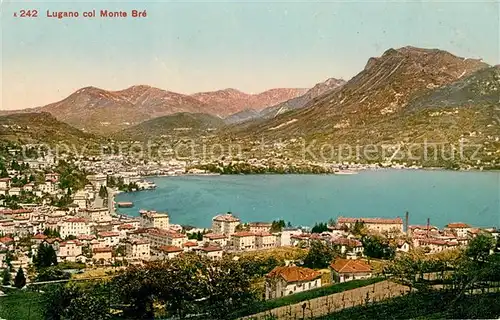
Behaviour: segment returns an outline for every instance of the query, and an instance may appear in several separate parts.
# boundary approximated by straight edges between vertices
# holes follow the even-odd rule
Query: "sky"
[[[96,1],[92,2],[56,1],[1,1],[1,110],[35,107],[61,100],[82,87],[93,86],[109,90],[119,90],[133,85],[145,84],[185,94],[229,88],[234,88],[250,93],[258,93],[270,88],[285,87],[308,88],[331,77],[349,79],[362,70],[370,57],[379,56],[387,49],[410,45],[418,47],[442,49],[463,57],[480,58],[490,64],[500,64],[499,30],[500,0],[479,2],[474,1],[258,1],[172,1],[128,2]],[[94,10],[99,14],[99,10],[126,11],[129,16],[125,18],[83,18],[83,12]],[[60,19],[47,17],[47,10],[52,13],[62,11],[77,11],[81,17]],[[38,17],[18,17],[22,9],[38,10]],[[147,16],[140,18],[129,17],[134,9],[146,12]]]

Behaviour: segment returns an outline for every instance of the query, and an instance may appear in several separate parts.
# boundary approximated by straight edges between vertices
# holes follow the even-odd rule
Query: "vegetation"
[[[16,276],[14,280],[14,285],[15,287],[20,289],[24,287],[26,284],[26,278],[25,276],[22,268],[19,268],[17,272]]]
[[[373,284],[384,280],[384,278],[369,278],[371,279],[357,280],[337,284],[329,285],[302,292],[276,299],[261,301],[239,311],[235,313],[234,318],[262,312],[276,308],[293,304],[312,299],[337,293]]]
[[[366,236],[362,238],[362,241],[364,249],[364,253],[367,257],[381,259],[390,259],[394,258],[395,254],[395,248],[389,244],[387,240],[376,236]]]
[[[10,272],[10,268],[9,266],[3,270],[2,275],[2,284],[5,285],[10,285],[12,278]]]
[[[320,269],[328,267],[332,261],[339,253],[330,245],[325,244],[320,241],[311,241],[310,248],[308,253],[304,259],[304,266],[309,268]]]
[[[57,265],[57,255],[54,249],[51,245],[47,245],[43,243],[41,243],[38,248],[37,253],[35,257],[33,262],[36,268],[39,269]]]
[[[312,233],[320,233],[328,231],[328,227],[327,223],[316,223],[311,230]]]
[[[13,290],[11,291],[4,291],[8,294],[4,297],[0,297],[0,318],[11,320],[43,320],[41,299],[43,294],[26,290]]]
[[[280,232],[286,227],[286,224],[284,220],[278,220],[274,221],[273,219],[270,231],[271,233]],[[288,224],[290,225],[290,221]]]

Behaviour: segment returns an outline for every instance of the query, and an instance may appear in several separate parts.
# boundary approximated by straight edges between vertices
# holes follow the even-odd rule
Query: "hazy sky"
[[[444,49],[460,56],[480,58],[491,64],[500,64],[499,31],[500,1],[477,2],[425,1],[402,2],[364,1],[330,1],[315,2],[305,1],[254,1],[126,2],[22,2],[2,1],[2,96],[0,109],[15,109],[38,106],[60,100],[79,88],[90,85],[115,91],[136,84],[146,84],[181,93],[191,93],[232,87],[248,92],[258,92],[275,87],[309,87],[330,77],[349,79],[363,69],[369,57],[381,55],[386,49],[411,45],[420,47]],[[147,10],[147,18],[82,18],[82,12],[93,9],[123,10],[129,12],[133,9]],[[46,17],[47,11],[79,11],[80,18],[58,20]],[[38,9],[38,18],[21,18],[12,16],[21,9]]]

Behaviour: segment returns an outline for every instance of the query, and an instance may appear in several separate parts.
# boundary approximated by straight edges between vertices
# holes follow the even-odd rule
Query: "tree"
[[[51,245],[46,245],[43,243],[41,243],[38,248],[37,254],[34,259],[34,265],[39,269],[57,265],[57,255],[54,249]]]
[[[334,248],[329,245],[325,244],[320,241],[315,240],[311,242],[309,251],[304,260],[304,266],[317,269],[324,268],[328,267],[332,261],[338,254]]]
[[[107,189],[106,187],[102,185],[100,188],[99,193],[99,197],[103,199],[107,198],[108,196]]]
[[[386,242],[379,238],[374,236],[366,236],[362,238],[364,250],[364,254],[369,257],[373,258],[384,259],[392,259],[395,255],[395,249]]]
[[[47,236],[48,237],[56,238],[60,238],[60,233],[55,229],[49,228],[45,228],[43,232],[43,234]]]
[[[495,243],[494,239],[491,235],[487,234],[480,234],[472,239],[469,243],[465,252],[466,256],[477,262],[484,262],[490,254],[490,251],[495,248]]]
[[[365,233],[365,226],[364,222],[356,220],[355,223],[352,228],[351,232],[355,235],[364,235]]]
[[[14,280],[14,286],[20,289],[24,287],[26,284],[26,279],[22,268],[20,267],[18,270]]]
[[[2,284],[6,286],[10,285],[11,280],[10,267],[6,267],[8,268],[5,268],[2,274]]]
[[[275,220],[277,221],[273,221],[271,227],[270,232],[273,233],[277,232],[281,232],[282,230],[286,225],[284,220]]]
[[[311,230],[312,233],[320,233],[328,231],[328,228],[327,223],[318,223],[314,225],[314,226]]]

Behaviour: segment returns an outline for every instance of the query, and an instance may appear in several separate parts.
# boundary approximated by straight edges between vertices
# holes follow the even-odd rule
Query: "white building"
[[[75,236],[84,235],[91,235],[91,225],[87,219],[81,218],[73,217],[75,218],[69,218],[62,221],[59,225],[59,232],[62,238],[66,238],[66,237],[71,235]]]
[[[272,299],[284,297],[292,294],[309,290],[316,288],[321,287],[321,273],[312,269],[295,266],[280,266],[274,268],[270,273],[266,275],[265,294],[265,299]]]
[[[471,228],[471,226],[467,224],[460,222],[456,222],[458,223],[449,223],[449,224],[445,226],[444,231],[448,231],[454,234],[459,238],[466,238]]]
[[[150,246],[148,241],[140,239],[129,239],[125,241],[126,247],[126,254],[127,258],[146,260],[150,258]]]
[[[235,233],[236,229],[236,228],[240,223],[240,219],[239,219],[231,214],[232,213],[226,213],[228,214],[223,214],[215,216],[212,220],[212,229],[213,233],[229,235]]]
[[[146,228],[156,228],[166,230],[170,229],[169,228],[169,217],[168,213],[159,213],[155,211],[142,211],[141,209],[140,214],[140,223],[141,227]]]
[[[280,246],[292,246],[291,236],[297,235],[301,235],[303,233],[301,229],[295,228],[284,228],[280,234],[279,243]]]
[[[254,233],[243,231],[245,232],[241,232],[233,233],[231,236],[231,247],[235,250],[253,250],[256,248],[255,243],[255,235]]]
[[[370,278],[372,275],[372,269],[369,264],[362,260],[345,259],[337,258],[330,266],[332,277],[332,283],[339,283],[348,281],[355,280]]]
[[[399,217],[391,219],[381,218],[359,218],[341,217],[337,218],[337,227],[344,227],[352,228],[356,222],[363,223],[368,230],[375,231],[380,233],[385,232],[393,232],[404,233],[403,219]]]

